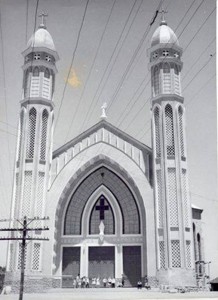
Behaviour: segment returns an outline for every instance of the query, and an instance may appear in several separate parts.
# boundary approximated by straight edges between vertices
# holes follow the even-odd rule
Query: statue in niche
[[[100,221],[99,230],[99,236],[101,241],[103,241],[104,237],[104,232],[105,226],[102,220]]]

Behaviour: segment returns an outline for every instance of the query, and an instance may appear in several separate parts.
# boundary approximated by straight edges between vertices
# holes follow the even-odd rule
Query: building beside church
[[[182,49],[175,34],[163,18],[153,35],[148,53],[150,59],[152,118],[152,149],[109,123],[104,116],[97,124],[53,152],[54,103],[56,64],[59,58],[51,36],[43,23],[30,39],[24,52],[23,79],[23,95],[21,101],[11,217],[17,219],[49,216],[49,231],[38,233],[33,231],[29,234],[34,237],[50,237],[48,242],[35,241],[27,245],[25,261],[26,287],[31,286],[37,290],[52,287],[67,287],[72,285],[72,276],[105,277],[114,277],[117,281],[124,275],[126,286],[135,286],[138,280],[147,277],[151,285],[163,284],[175,286],[196,286],[196,272],[203,273],[201,266],[196,267],[195,261],[203,260],[201,233],[201,209],[191,205],[189,197],[185,125],[185,114],[184,99],[181,92],[180,74],[182,70]],[[7,271],[7,281],[14,287],[18,284],[21,264],[21,243],[11,240],[8,248]],[[45,226],[44,220],[36,220],[33,226]]]

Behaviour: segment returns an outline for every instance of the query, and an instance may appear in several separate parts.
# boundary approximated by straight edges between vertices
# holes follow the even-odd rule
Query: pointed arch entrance
[[[87,276],[91,277],[95,275],[101,277],[108,276],[108,270],[110,270],[110,276],[119,280],[124,273],[126,277],[126,283],[133,287],[142,275],[147,274],[146,226],[141,224],[146,224],[144,203],[137,187],[129,174],[115,162],[111,162],[105,158],[96,160],[96,163],[80,169],[80,173],[77,173],[67,185],[63,193],[56,211],[56,226],[54,251],[56,254],[53,259],[54,269],[54,275],[59,269],[62,275],[62,286],[72,285],[72,277],[80,273],[80,276]],[[104,212],[104,233],[102,238],[100,231],[101,214],[98,208],[101,204],[101,197],[104,197],[104,205],[106,209]],[[135,268],[135,273],[126,266],[132,261]],[[104,268],[107,264],[108,268]]]

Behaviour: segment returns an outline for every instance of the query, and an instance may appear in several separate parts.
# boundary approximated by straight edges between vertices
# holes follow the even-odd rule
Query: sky
[[[60,59],[57,63],[58,73],[56,77],[55,98],[55,111],[54,150],[73,138],[100,120],[102,103],[107,102],[108,121],[147,145],[151,146],[151,101],[150,75],[147,52],[152,35],[160,22],[159,14],[152,26],[149,26],[161,0],[89,0],[82,28],[81,25],[87,0],[39,0],[37,5],[37,0],[0,0],[0,168],[0,218],[8,218],[10,213],[18,119],[21,99],[23,51],[34,30],[35,24],[35,16],[43,12],[48,13],[46,20],[48,30],[52,36]],[[182,92],[185,100],[190,196],[192,203],[203,209],[203,217],[205,253],[205,261],[211,261],[211,274],[217,277],[218,263],[218,238],[216,229],[218,225],[217,174],[217,141],[216,72],[216,0],[163,0],[162,5],[167,11],[165,18],[178,37],[180,45],[183,49],[183,68],[181,76]],[[0,264],[4,266],[6,243],[1,241],[2,252]],[[40,22],[40,18],[36,17],[36,29]]]

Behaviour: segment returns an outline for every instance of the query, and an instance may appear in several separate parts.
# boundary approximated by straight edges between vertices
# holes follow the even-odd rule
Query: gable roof
[[[79,135],[73,139],[57,149],[53,152],[53,159],[69,149],[84,139],[88,137],[92,134],[103,128],[116,135],[123,140],[128,142],[137,148],[149,154],[152,154],[152,149],[146,145],[140,142],[128,134],[121,130],[116,127],[110,123],[104,120],[101,120],[96,124]]]

